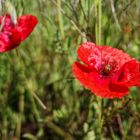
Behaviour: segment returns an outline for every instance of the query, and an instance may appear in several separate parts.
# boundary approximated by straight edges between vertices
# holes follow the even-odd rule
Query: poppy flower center
[[[101,72],[103,76],[108,76],[110,72],[111,68],[109,64],[105,66]]]
[[[110,60],[102,62],[99,68],[98,67],[98,72],[101,76],[102,77],[110,77],[111,76],[116,72],[117,68],[116,61],[108,61]]]

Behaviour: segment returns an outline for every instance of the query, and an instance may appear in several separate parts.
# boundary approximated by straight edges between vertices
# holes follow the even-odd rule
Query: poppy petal
[[[6,40],[7,36],[4,34],[0,34],[0,52],[5,52],[8,45],[7,38]]]
[[[26,39],[30,34],[33,30],[38,21],[36,17],[31,15],[23,15],[25,16],[21,16],[18,20],[17,26],[17,30],[21,33],[21,39],[22,41]]]
[[[128,62],[121,68],[120,73],[118,77],[118,81],[124,82],[129,86],[140,86],[140,63],[138,61],[134,60]]]
[[[96,64],[98,60],[99,61],[101,62],[101,56],[100,58],[101,54],[101,53],[98,47],[95,47],[97,46],[93,43],[91,42],[87,42],[82,44],[81,44],[78,50],[77,51],[78,56],[80,60],[84,62],[86,64],[92,66]]]
[[[115,82],[110,82],[109,87],[109,88],[111,92],[115,92],[116,93],[112,96],[116,97],[121,98],[126,95],[127,95],[129,90],[127,86],[123,83]]]
[[[87,67],[77,62],[76,61],[73,65],[72,70],[75,77],[76,78],[84,85],[86,86],[84,87],[91,89],[93,86],[93,88],[96,87],[96,84],[91,77],[90,78],[91,73],[93,74],[95,72],[92,72],[87,68],[89,67]]]
[[[82,85],[83,85],[87,88],[89,89],[95,94],[103,98],[120,98],[125,94],[123,93],[128,94],[125,92],[129,92],[127,87],[127,91],[126,90],[122,92],[118,90],[112,90],[112,92],[109,88],[109,86],[110,80],[105,79],[104,81],[95,71],[93,72],[87,67],[77,62],[76,61],[73,65],[72,70],[76,79],[78,79]],[[112,88],[113,84],[111,87]]]
[[[12,49],[17,47],[20,43],[21,42],[21,38],[20,34],[16,29],[12,29],[12,30],[9,31],[11,32],[1,33],[0,36],[0,52],[5,52],[9,50],[13,50]]]
[[[102,51],[102,58],[103,58],[110,61],[111,62],[112,61],[116,61],[117,65],[117,70],[119,68],[127,62],[132,60],[134,58],[131,58],[128,54],[123,52],[122,50],[118,50],[118,49],[107,46],[104,46],[100,47]]]
[[[18,46],[21,42],[21,35],[19,31],[15,29],[12,29],[11,32],[10,44],[9,42],[10,46],[12,46],[12,49]]]
[[[115,48],[113,48],[109,46],[98,46],[95,44],[91,42],[88,42],[84,43],[80,45],[78,50],[77,52],[79,59],[90,66],[99,67],[99,64],[100,66],[103,60],[107,60],[111,61],[108,63],[113,63],[116,61],[116,62],[118,66],[116,67],[119,67],[126,63],[127,62],[132,60],[132,58],[126,53],[125,53],[121,50],[119,50]]]

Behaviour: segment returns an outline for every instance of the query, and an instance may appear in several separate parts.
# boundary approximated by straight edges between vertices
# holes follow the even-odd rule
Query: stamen
[[[108,64],[107,66],[106,64],[105,70],[107,73],[110,72],[111,68],[112,67]]]

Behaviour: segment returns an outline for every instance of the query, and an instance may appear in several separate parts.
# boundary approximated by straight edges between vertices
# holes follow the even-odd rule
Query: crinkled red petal
[[[126,62],[133,60],[135,58],[133,58],[126,53],[125,53],[121,50],[119,50],[115,48],[113,48],[109,46],[99,46],[101,50],[102,54],[102,58],[110,61],[111,64],[113,62],[111,61],[116,61],[117,65],[117,69],[119,70],[121,66],[122,67]]]
[[[140,63],[138,61],[134,60],[127,62],[120,70],[118,77],[117,81],[118,80],[120,82],[124,82],[129,86],[140,86]]]
[[[79,47],[78,51],[77,51],[79,59],[85,63],[89,65],[94,65],[92,66],[98,67],[99,63],[100,65],[103,59],[108,60],[112,62],[112,61],[116,61],[117,63],[117,67],[118,69],[124,64],[127,62],[132,60],[134,58],[131,58],[128,54],[123,52],[122,50],[118,50],[118,49],[107,46],[98,46],[91,42],[88,42],[81,44]]]
[[[38,22],[37,18],[35,16],[29,15],[23,15],[25,16],[21,16],[18,20],[17,26],[17,30],[21,33],[21,39],[22,41],[26,39],[30,34],[31,33]]]
[[[8,49],[8,45],[9,45],[7,41],[7,35],[1,33],[0,36],[0,52],[5,52],[6,50],[7,47]]]
[[[87,43],[83,43],[82,46],[81,44],[78,50],[77,51],[78,56],[80,60],[84,62],[86,64],[91,65],[89,66],[93,66],[97,63],[95,62],[99,62],[100,61],[101,63],[101,53],[98,47],[96,47],[96,45],[94,43],[90,42],[85,42]]]
[[[20,43],[21,41],[21,37],[19,32],[15,29],[11,29],[9,32],[3,33],[5,32],[0,33],[0,52],[5,52],[9,50],[13,50],[12,49],[17,47]]]
[[[10,15],[8,14],[4,15],[6,16],[1,16],[0,19],[1,32],[6,32],[10,30],[15,27],[15,26],[12,20]]]
[[[10,45],[12,48],[12,49],[17,47],[17,45],[18,47],[21,42],[21,34],[19,33],[20,32],[15,29],[13,29],[12,28],[11,33],[12,34],[10,40]],[[10,49],[11,49],[11,48],[10,47]]]

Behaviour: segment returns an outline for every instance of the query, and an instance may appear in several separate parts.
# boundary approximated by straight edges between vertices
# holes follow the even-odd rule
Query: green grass
[[[105,99],[103,103],[104,108],[101,113],[101,105],[98,99],[95,95],[91,95],[89,90],[84,89],[84,87],[80,85],[78,81],[74,79],[71,69],[73,63],[77,58],[76,50],[77,50],[79,44],[87,40],[97,42],[102,45],[107,45],[121,49],[128,53],[135,58],[140,59],[140,17],[140,4],[139,0],[129,0],[125,1],[119,0],[114,0],[114,5],[109,1],[102,1],[102,9],[101,14],[99,17],[100,6],[96,8],[96,2],[98,6],[98,0],[46,0],[11,0],[17,12],[18,16],[29,13],[37,16],[39,23],[29,38],[20,45],[17,49],[10,52],[0,54],[0,123],[0,139],[5,140],[16,139],[31,140],[98,140],[102,139],[109,140],[131,140],[140,139],[140,88],[132,88],[129,95],[121,99],[115,99],[111,100]],[[100,125],[98,120],[103,120],[103,125],[100,132]],[[38,99],[39,98],[44,105],[39,102]],[[114,6],[115,11],[111,12]],[[94,10],[97,8],[97,14]],[[43,108],[45,104],[46,109]],[[101,119],[98,117],[102,115]]]

